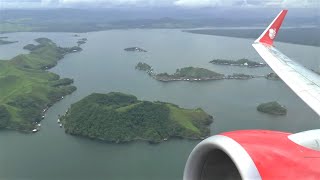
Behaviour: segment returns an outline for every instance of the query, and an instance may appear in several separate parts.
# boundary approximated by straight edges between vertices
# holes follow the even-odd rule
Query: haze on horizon
[[[139,7],[154,7],[193,8],[218,7],[231,7],[254,8],[263,8],[267,7],[282,8],[319,8],[320,2],[319,0],[267,0],[263,1],[257,0],[163,0],[159,1],[153,0],[0,0],[0,9],[28,9],[51,8],[79,8],[83,9],[92,8],[104,8]]]

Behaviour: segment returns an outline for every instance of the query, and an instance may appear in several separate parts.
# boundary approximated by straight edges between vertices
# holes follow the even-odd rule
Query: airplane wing
[[[282,10],[278,15],[263,33],[253,44],[253,46],[260,55],[274,71],[304,102],[309,106],[320,116],[320,76],[314,72],[306,68],[300,64],[292,60],[278,50],[273,46],[273,41],[278,33],[281,25],[286,14],[288,10]]]

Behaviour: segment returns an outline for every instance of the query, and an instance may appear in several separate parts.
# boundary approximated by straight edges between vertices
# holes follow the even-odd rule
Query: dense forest
[[[184,109],[170,103],[158,102],[140,101],[134,96],[116,92],[106,94],[100,94],[94,93],[88,96],[71,106],[67,113],[61,119],[66,133],[112,142],[127,142],[137,140],[144,140],[153,143],[157,143],[166,140],[171,137],[178,137],[192,139],[200,139],[210,135],[210,131],[208,126],[212,123],[212,116],[208,115],[201,109]]]
[[[258,106],[257,105],[257,110],[264,113],[275,115],[286,115],[287,113],[287,109],[283,106],[278,103],[279,102],[274,101],[272,102],[263,103]]]
[[[177,69],[175,73],[174,74],[162,73],[157,74],[155,78],[158,80],[164,80],[181,79],[204,79],[209,78],[220,79],[224,79],[224,75],[207,69],[195,67],[184,67],[186,68]]]
[[[227,65],[238,66],[255,67],[265,67],[266,65],[265,63],[261,63],[249,60],[250,59],[243,58],[235,61],[233,60],[219,59],[215,59],[211,61],[210,62],[210,63],[220,65]]]

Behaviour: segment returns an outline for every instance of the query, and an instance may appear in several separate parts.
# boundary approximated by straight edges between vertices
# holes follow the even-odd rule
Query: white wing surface
[[[279,30],[283,20],[288,10],[282,10],[279,14],[275,19],[258,39],[254,42],[253,46],[260,55],[274,71],[304,102],[308,105],[320,116],[320,76],[314,72],[306,68],[300,64],[292,60],[278,50],[273,46],[273,42]]]

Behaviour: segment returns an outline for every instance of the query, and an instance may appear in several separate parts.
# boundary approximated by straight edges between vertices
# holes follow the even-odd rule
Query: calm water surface
[[[267,129],[297,132],[320,127],[319,117],[291,92],[285,84],[279,81],[271,81],[263,79],[256,79],[244,81],[231,80],[204,82],[185,82],[165,83],[157,82],[142,72],[136,71],[133,67],[140,61],[145,62],[153,66],[156,72],[165,72],[172,73],[178,68],[189,66],[195,66],[210,69],[224,74],[241,73],[264,75],[272,71],[268,68],[262,68],[250,69],[237,67],[217,66],[208,63],[211,59],[218,58],[234,59],[247,58],[261,62],[263,61],[251,46],[252,40],[184,33],[177,30],[116,30],[112,31],[85,33],[79,36],[88,38],[88,42],[82,46],[83,52],[67,55],[52,71],[63,77],[73,78],[78,89],[75,93],[66,97],[49,109],[42,124],[41,131],[35,134],[24,134],[12,131],[0,131],[0,179],[104,179],[121,180],[125,179],[138,180],[144,179],[153,180],[181,180],[185,163],[190,152],[199,141],[179,140],[172,140],[156,145],[140,142],[125,144],[110,144],[67,135],[56,123],[58,114],[63,114],[71,104],[94,92],[107,93],[113,91],[119,91],[135,95],[140,99],[153,101],[157,100],[171,102],[185,108],[193,108],[200,107],[213,116],[215,120],[211,127],[212,134],[239,129]],[[19,43],[0,46],[0,59],[9,59],[20,53],[28,53],[21,48],[39,37],[48,37],[63,47],[76,45],[77,38],[70,33],[13,33],[5,35],[11,40],[19,40]],[[308,68],[319,69],[319,47],[304,46],[281,43],[277,43],[278,48],[290,57],[299,61]],[[288,116],[276,117],[257,112],[256,107],[259,103],[273,100],[277,100],[288,108]],[[139,46],[149,51],[146,53],[130,53],[122,50],[131,46]]]

